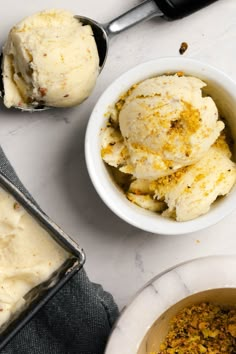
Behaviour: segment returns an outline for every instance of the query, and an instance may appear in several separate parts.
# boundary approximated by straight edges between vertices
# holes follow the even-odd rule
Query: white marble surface
[[[97,195],[88,177],[84,159],[84,136],[87,122],[92,109],[97,99],[108,85],[123,72],[139,63],[162,56],[179,56],[178,49],[182,41],[187,41],[190,49],[183,55],[203,60],[223,70],[236,80],[236,0],[219,0],[211,6],[183,20],[169,23],[162,20],[154,19],[127,31],[113,39],[110,44],[109,56],[105,67],[98,80],[96,88],[90,98],[79,107],[71,109],[57,110],[32,114],[9,111],[0,106],[0,142],[10,160],[23,182],[48,215],[79,242],[86,252],[87,256],[86,269],[92,281],[100,283],[113,294],[120,308],[130,300],[134,293],[156,274],[180,262],[201,256],[213,254],[228,254],[236,251],[236,211],[217,225],[201,232],[183,236],[160,236],[143,232],[118,219],[103,203]],[[114,0],[45,0],[28,2],[21,0],[9,0],[1,6],[0,21],[0,44],[2,45],[10,27],[23,17],[41,9],[56,7],[69,9],[75,13],[89,16],[101,22],[105,22],[137,4],[139,0],[118,1]]]
[[[131,354],[135,353],[142,354],[147,354],[159,352],[159,341],[168,325],[170,319],[183,308],[192,304],[200,302],[208,302],[215,301],[219,304],[229,305],[235,302],[236,270],[236,257],[228,255],[226,256],[215,256],[199,258],[179,265],[158,276],[146,285],[137,295],[131,303],[123,312],[121,316],[118,320],[108,342],[105,354]]]

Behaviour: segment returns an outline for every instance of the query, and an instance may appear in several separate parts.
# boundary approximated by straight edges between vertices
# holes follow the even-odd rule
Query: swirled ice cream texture
[[[207,85],[195,77],[180,77],[176,75],[162,76],[146,80],[139,84],[126,99],[119,115],[120,130],[129,153],[129,157],[128,164],[133,171],[132,173],[135,177],[152,179],[167,175],[180,168],[199,161],[217,138],[224,127],[224,123],[218,120],[218,110],[212,98],[202,96],[202,88]]]
[[[26,108],[32,106],[43,105],[57,107],[68,107],[78,105],[89,96],[95,84],[99,71],[99,58],[96,44],[91,27],[87,25],[83,26],[81,22],[75,18],[73,14],[67,11],[55,9],[40,12],[26,18],[12,28],[3,49],[3,62],[2,69],[3,73],[4,95],[4,104],[8,107],[15,107]]]
[[[215,103],[211,97],[204,97],[202,90],[207,84],[197,78],[174,75],[164,75],[159,77],[148,79],[134,86],[125,94],[119,100],[111,111],[108,125],[102,133],[102,157],[107,164],[116,168],[121,172],[129,175],[130,185],[126,193],[128,199],[134,203],[146,209],[157,212],[180,221],[193,219],[207,212],[218,196],[227,195],[235,183],[236,177],[235,163],[231,159],[231,153],[223,132],[225,125],[219,117],[218,110]]]
[[[208,212],[212,203],[216,200],[218,196],[223,196],[227,194],[235,183],[236,177],[236,169],[234,164],[225,153],[224,149],[213,146],[203,158],[195,164],[181,168],[173,174],[158,179],[153,181],[145,180],[137,180],[142,189],[148,184],[149,194],[153,195],[152,203],[159,200],[166,203],[166,207],[161,215],[173,218],[179,221],[185,221],[193,219]],[[134,190],[135,185],[131,185],[130,190],[135,192],[133,198],[135,203],[142,206],[144,205],[136,202],[137,190]],[[146,209],[150,209],[149,205]]]
[[[69,256],[36,221],[17,203],[15,199],[0,187],[0,328],[25,302],[24,297],[32,288],[45,281],[50,277],[52,273],[60,267]]]

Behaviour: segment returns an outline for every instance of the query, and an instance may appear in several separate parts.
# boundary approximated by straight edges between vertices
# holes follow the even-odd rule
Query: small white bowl
[[[117,101],[120,95],[127,91],[132,85],[142,80],[169,72],[176,72],[181,71],[185,74],[194,76],[199,78],[207,83],[207,90],[215,101],[220,111],[226,119],[230,127],[233,138],[236,142],[236,83],[224,73],[209,65],[192,59],[169,57],[146,62],[126,72],[110,85],[99,99],[92,113],[88,123],[85,140],[85,154],[88,171],[93,184],[99,195],[110,209],[121,218],[127,222],[139,228],[153,233],[173,235],[190,233],[210,226],[216,223],[236,209],[236,187],[231,191],[228,196],[213,204],[209,212],[193,220],[184,222],[177,222],[137,206],[130,202],[113,181],[104,163],[101,158],[101,129],[106,125],[107,121],[105,117],[109,107]]]
[[[236,306],[236,255],[230,256],[213,256],[196,259],[179,265],[159,275],[150,281],[135,297],[128,307],[125,308],[114,327],[108,342],[105,354],[145,354],[156,353],[160,350],[160,345],[168,331],[169,322],[179,311],[188,306],[205,302],[209,302],[224,306]]]

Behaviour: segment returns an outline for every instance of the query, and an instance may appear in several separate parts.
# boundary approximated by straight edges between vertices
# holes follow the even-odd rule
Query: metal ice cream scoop
[[[82,23],[85,25],[90,25],[93,31],[94,37],[96,42],[99,55],[100,72],[103,69],[108,52],[109,39],[123,31],[139,23],[152,18],[156,16],[163,17],[168,20],[175,20],[186,16],[218,0],[145,0],[145,1],[125,13],[105,24],[100,24],[94,20],[86,17],[76,15],[75,17]],[[18,108],[24,111],[38,111],[47,109],[51,107],[40,106],[25,108]],[[4,96],[4,90],[2,80],[0,80],[0,91]],[[0,77],[2,77],[2,73],[0,71]]]
[[[184,17],[216,1],[217,0],[147,0],[106,24],[100,24],[93,20],[82,16],[74,16],[84,24],[87,24],[91,26],[93,31],[99,54],[100,62],[100,68],[102,69],[105,63],[108,52],[109,39],[123,31],[139,23],[157,16],[158,17],[163,17],[168,20],[173,20]]]

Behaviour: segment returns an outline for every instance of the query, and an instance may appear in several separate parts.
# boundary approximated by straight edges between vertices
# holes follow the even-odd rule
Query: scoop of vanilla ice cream
[[[119,116],[120,131],[122,135],[130,157],[127,163],[127,171],[138,178],[149,179],[155,179],[172,173],[179,168],[195,163],[201,159],[218,137],[221,131],[224,127],[224,123],[218,120],[218,111],[214,102],[211,97],[203,97],[201,89],[207,85],[198,78],[174,75],[162,76],[148,79],[134,86],[123,100],[124,102],[120,109]]]
[[[62,10],[47,10],[35,14],[26,18],[11,29],[6,43],[3,49],[3,65],[4,103],[7,107],[19,107],[24,108],[33,105],[33,106],[42,105],[58,107],[67,107],[77,105],[89,96],[96,82],[99,70],[99,58],[96,43],[90,26],[84,26],[69,12]]]
[[[222,142],[218,142],[213,145],[201,160],[195,164],[187,167],[182,168],[173,174],[168,176],[163,177],[150,183],[150,189],[155,193],[155,197],[165,201],[168,207],[163,213],[162,215],[175,218],[178,221],[185,221],[193,219],[208,212],[212,203],[216,200],[218,196],[223,196],[229,193],[236,181],[236,166],[234,162],[230,160],[230,151],[226,144]]]

